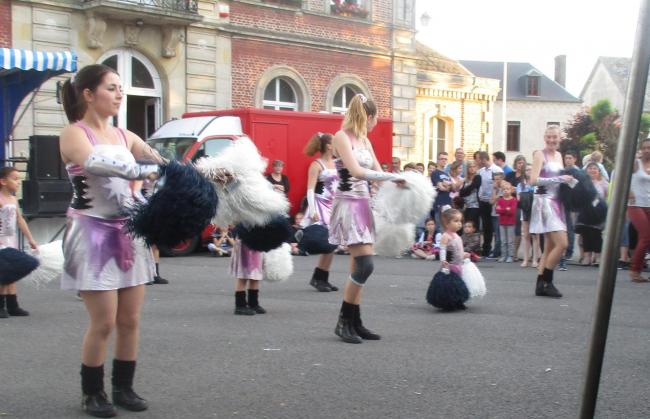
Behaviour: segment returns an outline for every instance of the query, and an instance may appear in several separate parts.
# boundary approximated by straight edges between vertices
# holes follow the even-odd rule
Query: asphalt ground
[[[341,301],[341,293],[318,293],[307,285],[317,257],[295,257],[295,276],[283,283],[263,283],[259,300],[269,313],[250,317],[234,315],[233,279],[228,275],[228,258],[213,258],[204,253],[190,257],[162,259],[161,272],[172,284],[149,286],[143,311],[141,347],[134,389],[151,403],[148,412],[135,413],[119,410],[119,417],[139,418],[575,418],[578,414],[595,296],[597,269],[570,265],[568,272],[556,272],[556,282],[565,297],[557,300],[533,297],[535,270],[513,264],[479,263],[488,285],[488,296],[470,304],[466,312],[441,313],[425,303],[425,291],[438,263],[417,260],[376,258],[375,271],[364,291],[362,310],[365,325],[382,335],[382,341],[352,345],[341,342],[333,333]],[[19,284],[19,300],[31,317],[0,319],[0,418],[84,418],[80,408],[80,349],[87,318],[83,305],[71,292],[61,291],[55,282],[39,290]],[[626,271],[619,271],[597,411],[597,418],[650,418],[650,325],[649,312],[650,284],[630,283]],[[336,256],[331,276],[332,282],[343,285],[349,258]],[[106,365],[106,386],[110,391],[110,358]]]

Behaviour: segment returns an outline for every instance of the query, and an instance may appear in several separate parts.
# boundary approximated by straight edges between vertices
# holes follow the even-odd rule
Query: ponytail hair
[[[119,74],[112,68],[102,64],[94,64],[82,68],[75,76],[74,82],[70,79],[66,80],[62,87],[62,101],[64,110],[70,123],[76,122],[82,119],[87,109],[87,106],[83,98],[83,92],[87,89],[94,92],[101,82],[106,74],[111,73]]]
[[[358,94],[353,97],[350,103],[343,122],[342,127],[343,130],[350,129],[356,137],[365,137],[367,134],[367,121],[369,117],[373,117],[377,115],[377,108],[374,102],[368,99],[362,94]]]
[[[314,156],[318,151],[321,155],[325,153],[327,149],[327,145],[330,145],[332,142],[332,135],[328,133],[321,133],[319,132],[312,136],[309,141],[305,147],[304,152],[307,156]]]

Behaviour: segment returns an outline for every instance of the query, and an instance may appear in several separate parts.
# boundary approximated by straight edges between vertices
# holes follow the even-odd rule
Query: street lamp
[[[427,27],[429,24],[431,20],[431,16],[425,11],[420,17],[420,21],[423,27]]]

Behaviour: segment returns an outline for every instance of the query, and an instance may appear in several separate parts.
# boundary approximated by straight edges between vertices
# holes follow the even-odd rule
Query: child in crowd
[[[207,244],[208,250],[215,256],[222,256],[227,257],[231,256],[232,250],[234,247],[235,242],[230,233],[230,229],[227,227],[221,227],[217,226],[212,236],[212,243]]]
[[[497,200],[503,196],[502,189],[502,183],[505,182],[505,176],[503,172],[493,172],[493,191],[490,203],[492,206],[492,230],[494,233],[494,245],[491,257],[498,258],[501,256],[501,239],[499,225],[499,217],[496,211],[496,206]]]
[[[267,311],[259,305],[259,285],[263,278],[263,253],[261,252],[252,250],[242,243],[240,239],[236,237],[232,253],[230,272],[235,278],[235,307],[234,314],[239,315],[247,315],[263,314]],[[248,301],[246,294],[248,290]]]
[[[27,240],[32,249],[37,249],[37,244],[33,238],[29,229],[22,215],[15,195],[18,191],[21,180],[18,171],[12,167],[2,167],[0,170],[0,248],[18,248],[18,238],[16,232],[16,228],[18,227]],[[27,316],[30,314],[18,306],[16,283],[0,286],[0,318],[6,318],[10,316]]]
[[[500,262],[512,263],[514,255],[514,232],[516,221],[517,203],[517,199],[513,197],[514,189],[510,183],[503,181],[501,183],[502,197],[497,199],[495,208],[499,218],[499,226],[501,242],[501,257],[497,260]]]
[[[304,218],[304,212],[299,211],[294,215],[293,219],[293,223],[291,227],[292,232],[290,240],[291,252],[292,255],[296,255],[307,256],[307,254],[302,251],[298,248],[298,242],[301,240],[303,232],[302,222]]]
[[[413,258],[416,258],[428,260],[436,260],[439,254],[441,233],[436,233],[436,225],[434,219],[427,219],[425,223],[425,230],[419,237],[417,242],[411,248]]]
[[[480,260],[481,245],[480,238],[480,234],[477,230],[475,223],[471,219],[465,222],[463,229],[463,234],[462,239],[465,252],[469,254],[472,262],[476,262]]]

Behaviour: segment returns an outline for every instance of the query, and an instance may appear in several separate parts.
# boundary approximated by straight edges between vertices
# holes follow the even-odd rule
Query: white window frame
[[[275,83],[275,100],[272,101],[264,99],[263,98],[262,105],[263,108],[272,107],[276,110],[282,110],[279,108],[289,108],[293,111],[299,111],[298,95],[294,88],[289,81],[280,77],[276,77],[264,88],[264,94],[271,83]],[[286,102],[280,101],[280,91],[281,81],[284,81],[289,87],[293,93],[295,102]]]
[[[340,87],[335,93],[334,98],[335,98],[338,91],[342,90],[342,94],[341,96],[343,105],[347,104],[346,89],[344,88],[348,87],[352,90],[355,91],[355,95],[361,92],[361,89],[354,84],[348,83]],[[337,114],[345,114],[349,108],[345,106],[337,106],[338,104],[332,102],[331,112]]]

